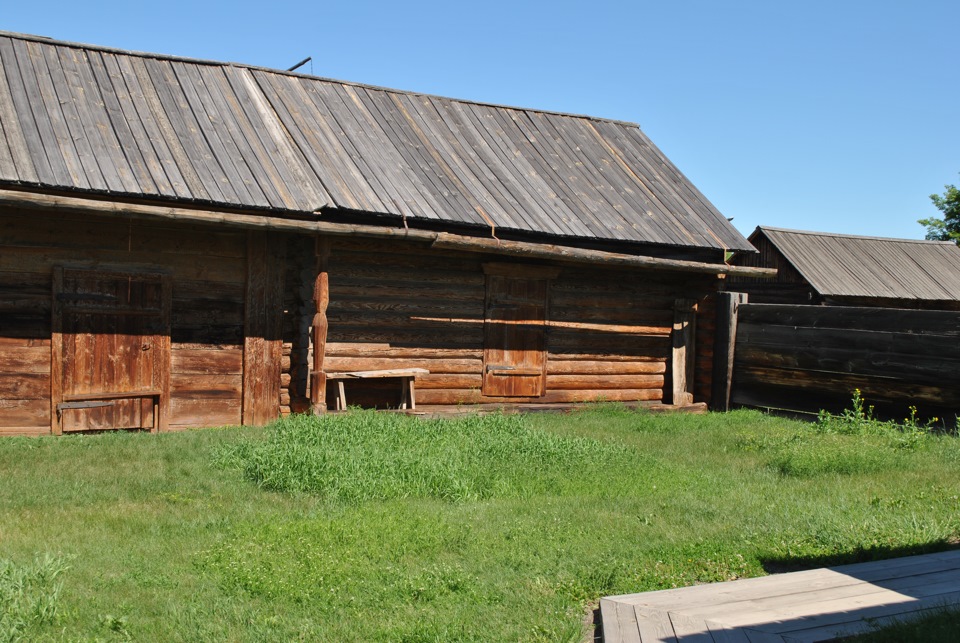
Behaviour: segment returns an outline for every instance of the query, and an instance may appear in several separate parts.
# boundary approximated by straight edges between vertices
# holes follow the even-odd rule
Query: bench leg
[[[347,406],[344,383],[341,379],[338,383],[338,393],[337,404],[338,410],[345,410]]]
[[[409,407],[412,411],[416,409],[415,402],[415,378],[411,377],[409,380]]]

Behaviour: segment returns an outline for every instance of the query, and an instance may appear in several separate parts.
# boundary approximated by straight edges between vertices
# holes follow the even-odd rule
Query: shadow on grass
[[[799,556],[768,558],[761,558],[761,564],[764,570],[770,574],[792,572],[818,568],[884,560],[960,549],[960,537],[913,545],[896,547],[880,546],[864,548],[858,548],[848,551],[819,556]]]

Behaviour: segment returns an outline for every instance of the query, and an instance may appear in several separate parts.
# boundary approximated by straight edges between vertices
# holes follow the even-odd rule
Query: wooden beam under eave
[[[430,243],[434,248],[622,268],[637,268],[770,279],[777,275],[776,269],[644,256],[526,241],[511,241],[419,229],[342,223],[271,216],[260,212],[239,213],[57,195],[0,188],[0,206],[39,210],[52,210],[103,215],[125,218],[188,222],[228,227],[335,236],[376,238],[415,241]]]

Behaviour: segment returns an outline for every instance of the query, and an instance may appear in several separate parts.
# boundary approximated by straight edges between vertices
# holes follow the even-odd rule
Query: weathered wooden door
[[[545,326],[548,282],[544,279],[515,277],[488,274],[486,280],[486,308],[484,324],[484,367],[482,391],[485,396],[510,397],[537,397],[544,395],[545,385],[546,347]]]
[[[166,422],[169,388],[171,283],[168,275],[98,270],[58,268],[54,269],[52,367],[52,432],[140,428],[161,429]]]

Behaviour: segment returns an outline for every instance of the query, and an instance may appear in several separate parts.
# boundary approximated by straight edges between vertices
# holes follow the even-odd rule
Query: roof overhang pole
[[[166,220],[251,229],[258,229],[336,236],[402,239],[429,243],[433,248],[493,254],[551,261],[598,264],[607,266],[761,278],[773,278],[777,269],[739,266],[618,253],[542,243],[504,240],[417,229],[341,223],[280,217],[256,213],[249,214],[49,194],[0,188],[0,206],[20,209],[70,212],[111,216],[122,219]]]

